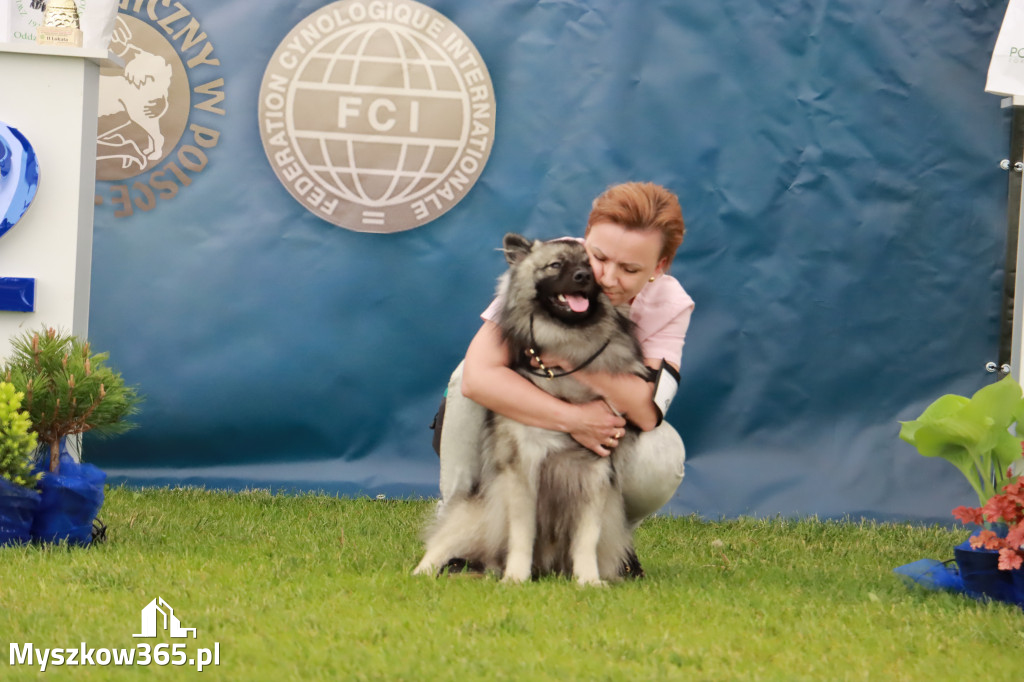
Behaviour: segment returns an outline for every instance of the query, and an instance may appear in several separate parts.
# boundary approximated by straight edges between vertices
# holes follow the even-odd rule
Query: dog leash
[[[559,378],[570,375],[585,368],[600,356],[608,346],[611,340],[610,338],[591,356],[585,361],[577,367],[569,371],[565,371],[559,374],[555,374],[552,370],[546,367],[540,358],[539,352],[535,350],[537,346],[534,335],[534,317],[531,313],[529,330],[530,334],[530,345],[528,352],[533,360],[537,362],[541,371],[535,371],[531,365],[527,365],[526,371],[537,376],[545,377],[550,380],[555,378]]]

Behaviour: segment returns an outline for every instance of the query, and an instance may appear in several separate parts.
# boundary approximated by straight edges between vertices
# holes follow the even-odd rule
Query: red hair
[[[656,230],[662,233],[662,248],[660,259],[666,259],[666,268],[670,265],[684,236],[685,227],[680,204],[676,195],[668,189],[653,183],[630,182],[611,186],[594,200],[587,224],[586,235],[594,224],[606,222],[616,224],[630,230]]]

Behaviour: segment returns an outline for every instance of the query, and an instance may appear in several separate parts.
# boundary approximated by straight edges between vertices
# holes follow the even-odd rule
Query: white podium
[[[88,335],[88,324],[95,185],[99,68],[107,56],[105,51],[35,45],[30,43],[0,43],[0,121],[20,131],[36,151],[39,168],[39,184],[35,199],[23,217],[0,239],[0,278],[33,278],[35,292],[34,309],[28,312],[0,311],[0,361],[10,352],[10,337],[44,326],[59,328],[85,339]]]

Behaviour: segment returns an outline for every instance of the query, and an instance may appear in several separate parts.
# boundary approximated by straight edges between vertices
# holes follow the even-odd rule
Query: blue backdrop
[[[336,227],[307,212],[279,183],[261,146],[257,116],[261,77],[277,45],[294,25],[326,2],[270,0],[258,4],[193,0],[183,4],[197,23],[192,47],[173,8],[155,7],[185,60],[200,53],[202,30],[219,64],[199,64],[189,72],[191,88],[223,77],[221,113],[195,109],[193,122],[220,133],[173,199],[118,217],[111,183],[98,185],[90,337],[146,398],[136,431],[109,441],[86,439],[86,456],[118,481],[399,495],[436,495],[438,465],[427,430],[449,373],[461,357],[505,263],[496,249],[507,230],[539,237],[581,233],[591,198],[613,182],[650,179],[680,195],[688,232],[672,270],[698,303],[683,357],[681,391],[668,416],[688,446],[688,474],[667,511],[712,517],[779,514],[946,520],[952,506],[973,502],[970,488],[946,462],[926,460],[897,439],[897,419],[912,418],[942,392],[970,393],[993,379],[983,368],[997,353],[1008,180],[997,164],[1007,153],[1011,114],[982,89],[1006,0],[718,0],[635,1],[425,0],[472,38],[490,70],[497,102],[497,129],[489,162],[469,196],[438,220],[404,233],[363,234]],[[142,8],[132,15],[160,27]]]

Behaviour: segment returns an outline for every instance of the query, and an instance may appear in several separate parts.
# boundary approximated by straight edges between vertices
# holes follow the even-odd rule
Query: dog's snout
[[[574,272],[573,277],[573,281],[577,283],[584,284],[589,283],[592,279],[592,273],[589,269],[585,268],[579,268]]]

